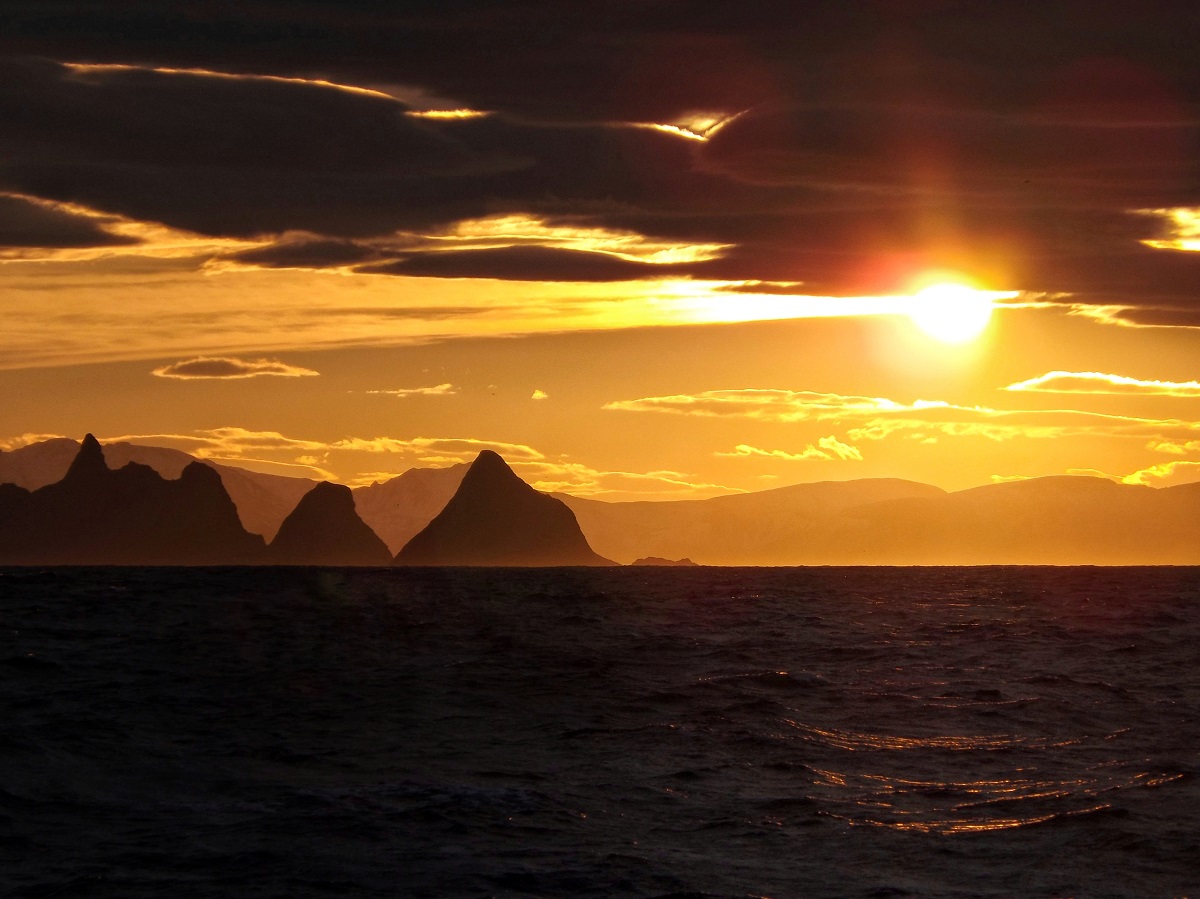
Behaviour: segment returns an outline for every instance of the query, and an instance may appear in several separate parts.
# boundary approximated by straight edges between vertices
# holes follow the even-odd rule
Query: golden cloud
[[[1178,419],[1152,419],[1068,409],[1036,410],[1002,410],[979,406],[960,406],[941,401],[917,400],[907,404],[885,398],[773,389],[735,389],[607,402],[604,409],[710,417],[739,417],[753,420],[786,423],[810,421],[862,421],[845,432],[852,441],[883,440],[899,433],[917,441],[934,442],[935,436],[978,437],[998,442],[1020,438],[1047,439],[1070,436],[1100,436],[1150,439],[1161,442],[1191,440],[1200,430],[1200,422]]]
[[[1200,461],[1184,460],[1174,460],[1168,462],[1156,464],[1129,474],[1120,479],[1122,483],[1149,486],[1176,478],[1180,478],[1180,482],[1184,482],[1184,475],[1195,474],[1200,468]]]
[[[1139,213],[1162,218],[1170,236],[1164,239],[1148,239],[1140,242],[1154,249],[1160,249],[1195,252],[1200,251],[1200,207],[1174,207],[1168,208],[1138,210]]]
[[[43,209],[91,222],[99,232],[117,240],[97,246],[67,247],[17,247],[0,249],[0,263],[9,264],[25,262],[45,263],[58,262],[85,262],[125,257],[154,258],[164,260],[189,259],[266,246],[269,242],[203,236],[151,222],[145,222],[106,212],[82,204],[54,201],[23,193],[0,191],[0,197],[18,200]]]
[[[842,442],[832,435],[818,439],[817,445],[809,444],[800,452],[792,453],[779,449],[767,450],[744,444],[737,445],[732,452],[716,452],[718,456],[737,458],[760,457],[782,459],[788,461],[825,460],[862,461],[862,455],[858,448]]]
[[[445,396],[457,393],[457,388],[448,382],[434,386],[411,388],[402,388],[386,390],[370,390],[365,392],[374,395],[386,395],[401,398],[413,396]]]
[[[325,80],[283,76],[226,72],[202,68],[147,66],[124,64],[64,63],[63,67],[80,76],[100,76],[138,71],[152,72],[160,75],[194,77],[231,81],[261,82],[287,84],[321,88],[392,101],[401,100],[396,95],[379,90]]]
[[[1074,394],[1123,395],[1148,395],[1182,397],[1200,397],[1200,381],[1179,382],[1141,379],[1112,374],[1089,372],[1052,371],[1036,377],[1009,385],[1003,389],[1009,391]]]
[[[499,454],[511,463],[515,460],[526,461],[540,461],[545,458],[542,453],[527,445],[470,438],[432,438],[420,437],[408,439],[385,437],[370,438],[346,438],[326,445],[330,449],[376,453],[407,454],[418,458],[425,464],[454,463],[471,460],[482,450],[491,450]]]
[[[520,214],[509,214],[460,221],[444,231],[421,235],[405,235],[408,239],[421,242],[408,250],[443,250],[499,249],[530,245],[605,254],[627,261],[655,265],[664,265],[710,260],[718,257],[731,245],[711,243],[693,244],[651,239],[635,231],[605,228],[551,224],[536,216]]]
[[[846,418],[937,408],[950,408],[948,403],[919,400],[909,406],[883,398],[788,390],[748,388],[704,391],[696,394],[683,394],[609,402],[602,407],[607,410],[647,411],[707,417],[731,416],[782,422]]]
[[[1200,440],[1179,441],[1171,440],[1152,440],[1147,444],[1147,448],[1153,451],[1176,455],[1185,455],[1194,452],[1200,452]]]
[[[246,451],[265,450],[277,450],[313,452],[328,449],[328,444],[316,441],[291,438],[275,431],[254,431],[238,427],[221,427],[223,428],[197,430],[189,434],[132,434],[105,438],[102,442],[126,442],[149,445],[165,445],[180,444],[184,450],[201,458],[208,458],[219,453],[236,456]]]
[[[317,371],[287,364],[281,361],[263,358],[248,360],[232,357],[197,357],[173,363],[153,370],[151,374],[157,377],[184,380],[233,379],[245,379],[265,376],[280,377],[310,377],[320,375]]]
[[[647,499],[668,497],[695,499],[718,495],[746,492],[740,489],[696,480],[684,473],[664,470],[637,472],[599,470],[577,462],[547,460],[539,462],[523,462],[518,460],[512,463],[513,468],[532,486],[543,492],[561,492],[580,497],[601,497],[614,494],[626,496],[633,494]]]
[[[61,439],[64,435],[55,434],[25,433],[10,438],[0,439],[0,451],[9,451],[33,444],[42,442],[53,439]]]

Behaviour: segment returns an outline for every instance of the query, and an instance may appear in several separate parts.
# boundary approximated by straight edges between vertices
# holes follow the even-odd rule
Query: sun
[[[988,326],[994,307],[994,299],[1007,295],[991,291],[978,290],[960,283],[944,282],[925,287],[914,295],[907,313],[915,325],[928,336],[948,344],[962,344],[979,337]]]

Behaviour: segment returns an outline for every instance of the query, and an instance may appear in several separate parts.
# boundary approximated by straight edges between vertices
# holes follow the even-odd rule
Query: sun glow
[[[978,290],[958,283],[946,282],[931,285],[917,292],[912,299],[908,314],[915,325],[925,334],[944,343],[959,344],[973,340],[983,333],[989,323],[994,307],[994,300],[1007,297],[1012,294]]]

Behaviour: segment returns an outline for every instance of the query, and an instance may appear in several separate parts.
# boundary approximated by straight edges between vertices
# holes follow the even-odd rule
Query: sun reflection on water
[[[962,834],[1007,830],[1097,814],[1124,814],[1113,798],[1120,791],[1158,787],[1182,780],[1185,774],[1123,769],[1113,760],[1062,777],[1040,772],[1037,766],[1014,767],[1008,776],[971,779],[919,777],[879,772],[854,772],[810,766],[811,798],[823,806],[817,814],[856,826],[869,826],[917,833]],[[1064,741],[1014,741],[1009,738],[948,737],[944,738],[902,738],[857,734],[852,746],[837,738],[836,732],[806,727],[811,734],[827,740],[830,747],[853,750],[865,748],[884,752],[883,761],[889,761],[888,750],[933,749],[952,750],[1048,749],[1065,745]]]

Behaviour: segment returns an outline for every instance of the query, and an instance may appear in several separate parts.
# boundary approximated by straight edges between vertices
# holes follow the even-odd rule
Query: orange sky
[[[935,3],[925,12],[876,3],[863,24],[824,11],[830,46],[817,56],[796,27],[696,20],[691,31],[637,32],[642,52],[571,71],[549,44],[524,49],[518,24],[496,14],[494,39],[519,53],[508,71],[475,58],[455,71],[435,53],[430,22],[339,19],[328,48],[267,49],[252,59],[236,12],[200,37],[90,44],[61,23],[0,44],[7,84],[0,101],[14,125],[0,143],[0,448],[55,435],[150,442],[272,471],[362,483],[496,449],[537,487],[615,499],[705,496],[827,479],[898,476],[956,489],[1003,479],[1078,472],[1158,485],[1200,480],[1200,216],[1194,64],[1160,43],[1183,5],[1136,27],[1100,15],[1069,44],[1058,44],[1070,9],[1053,4],[1021,26],[1026,58],[1019,64],[992,52],[987,24]],[[547,5],[536,13],[567,48],[604,46],[622,26],[571,20]],[[993,293],[951,292],[922,318],[914,293],[947,282]],[[978,336],[938,330],[983,296]],[[363,36],[374,31],[412,42],[412,57],[399,62]],[[337,55],[337,40],[365,40],[356,62]],[[706,67],[677,50],[702,46]],[[562,86],[538,71],[570,72]]]

